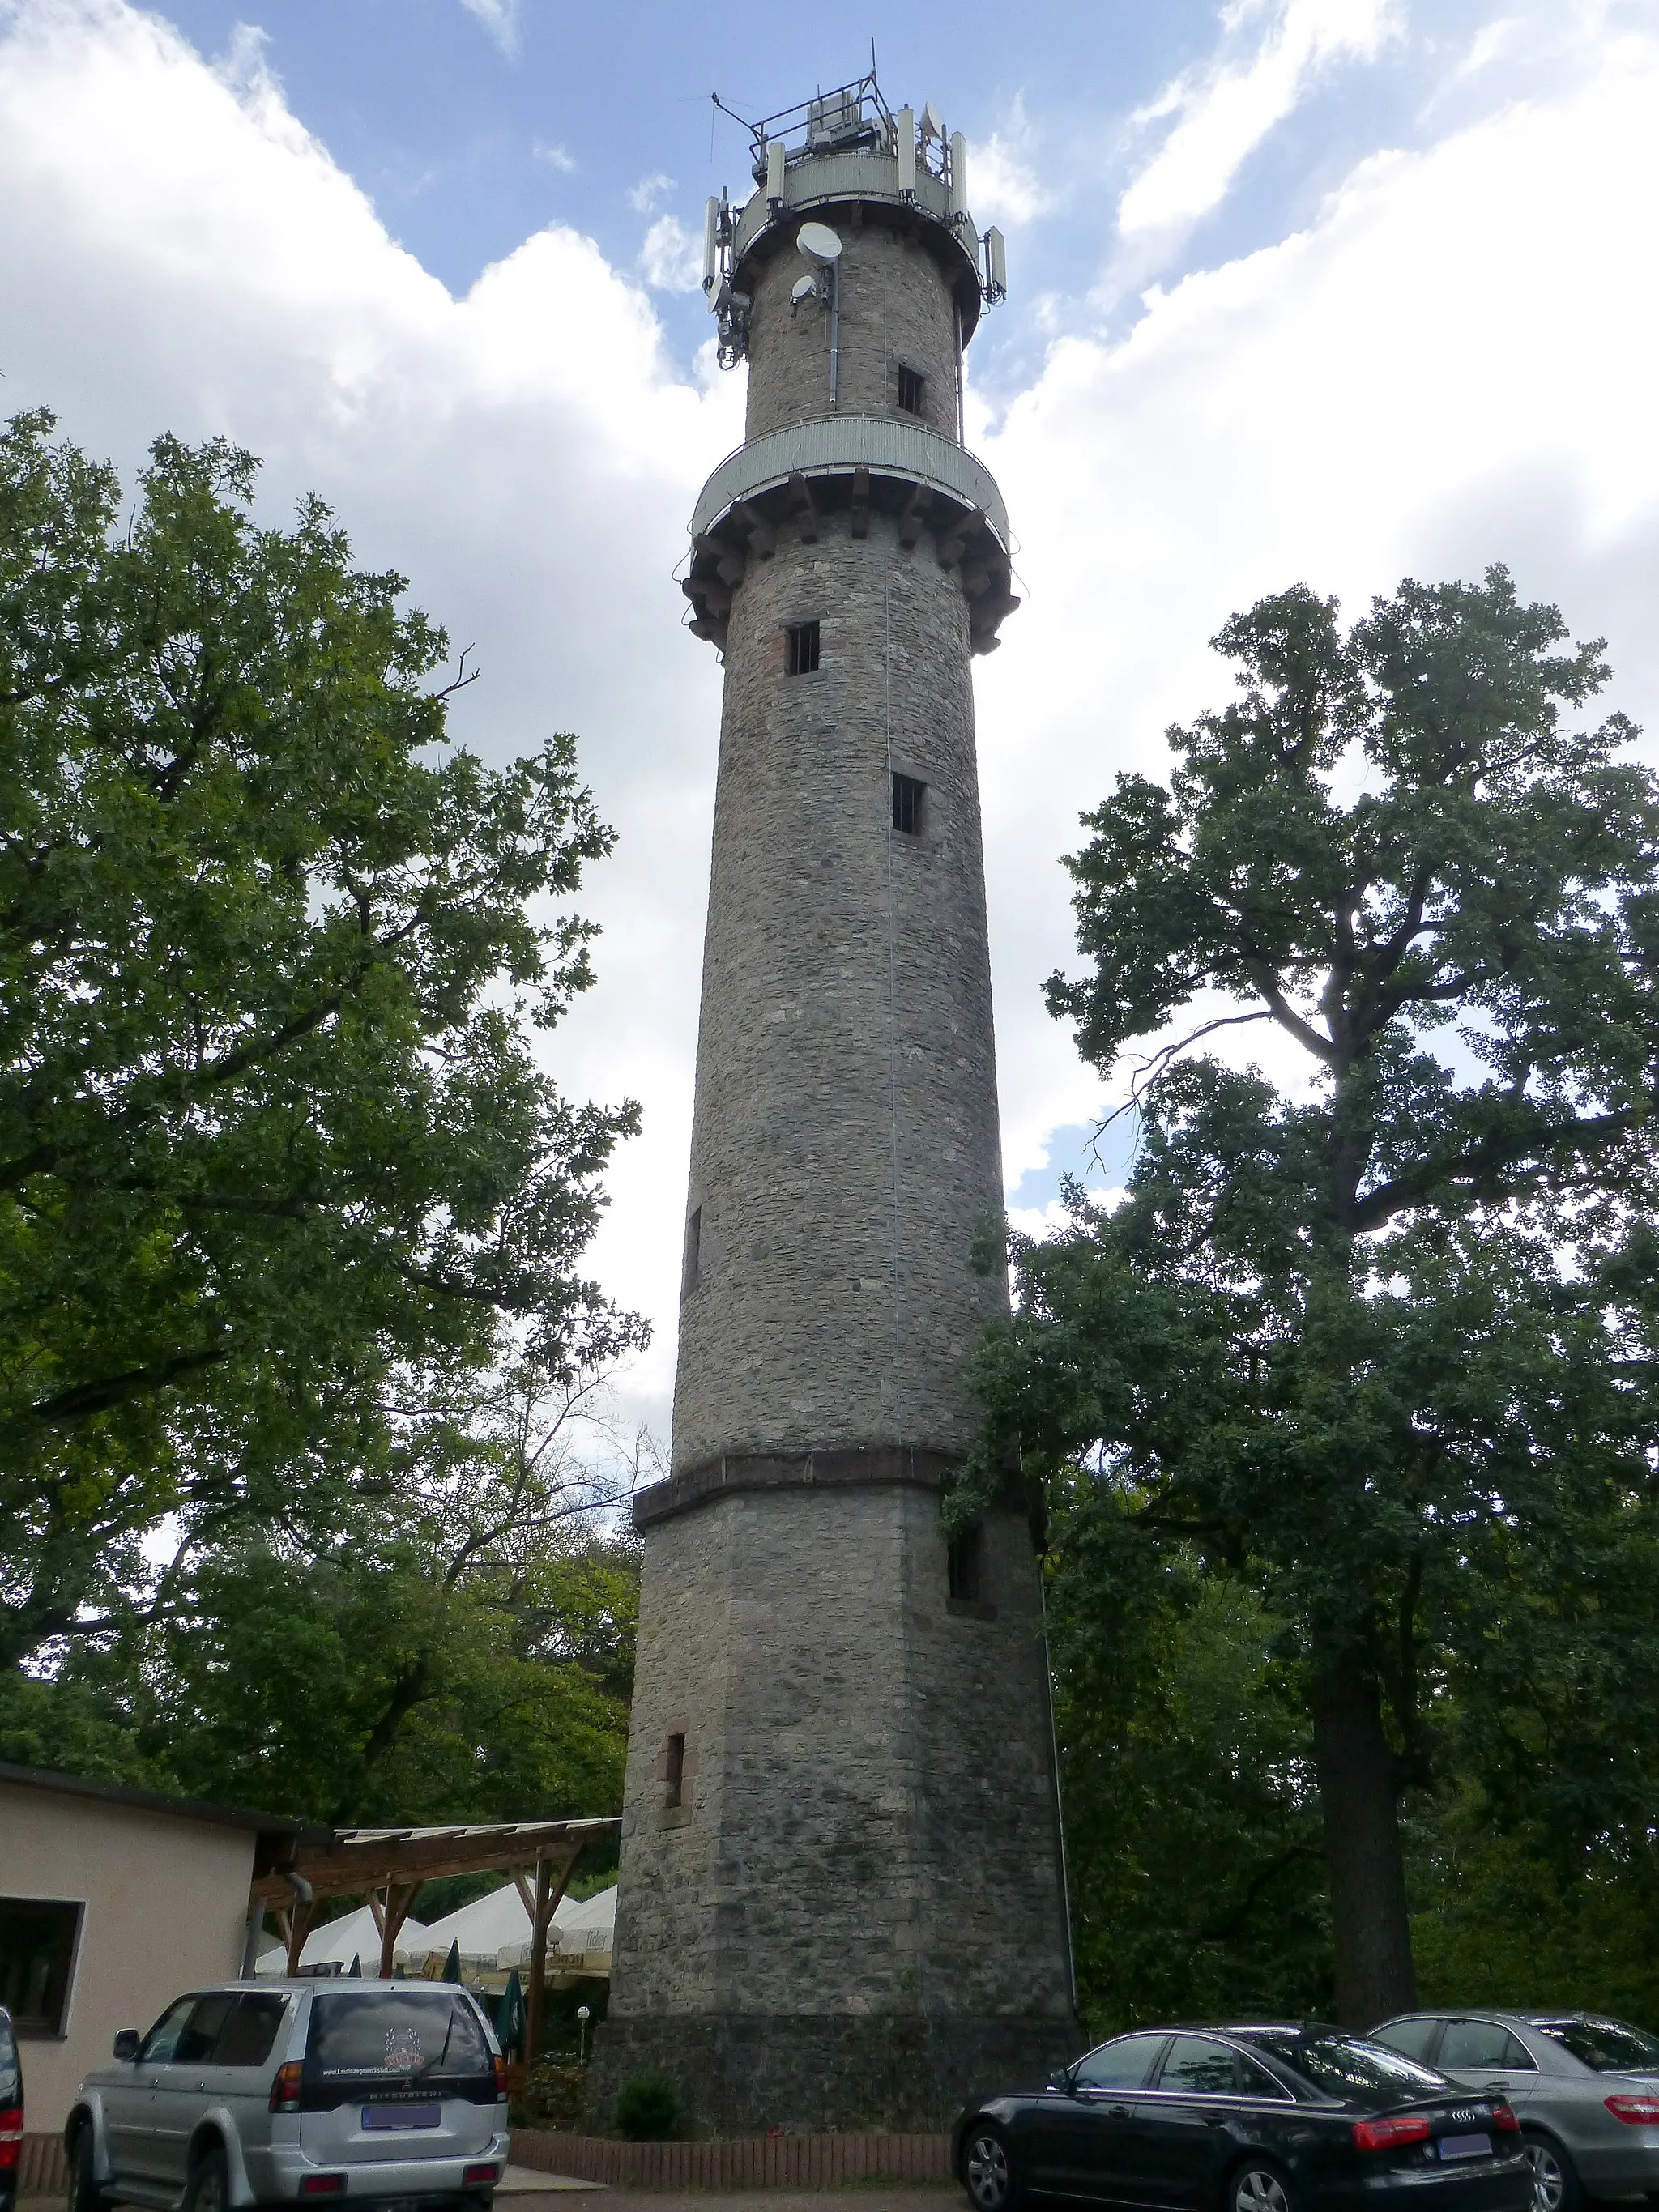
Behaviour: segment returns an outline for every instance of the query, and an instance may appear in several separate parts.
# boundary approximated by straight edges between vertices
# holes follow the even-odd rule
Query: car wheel
[[[1013,2212],[1024,2195],[1016,2178],[1001,2130],[988,2122],[978,2122],[969,2128],[965,2137],[961,2166],[961,2178],[969,2197],[977,2212]]]
[[[179,2212],[229,2212],[229,2194],[228,2165],[224,2151],[216,2146],[204,2152],[191,2167],[186,2183]]]
[[[1249,2158],[1234,2172],[1228,2194],[1229,2212],[1294,2212],[1289,2186],[1281,2171],[1269,2162],[1257,2158]]]
[[[70,2154],[67,2195],[68,2212],[107,2212],[109,2200],[96,2181],[94,2130],[90,2125],[83,2124],[76,2130]]]
[[[1582,2187],[1569,2154],[1553,2139],[1540,2134],[1527,2133],[1523,2147],[1533,2172],[1534,2212],[1579,2212],[1583,2203]]]

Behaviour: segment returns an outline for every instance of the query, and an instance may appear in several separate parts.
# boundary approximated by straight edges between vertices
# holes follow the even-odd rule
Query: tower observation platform
[[[975,1270],[975,1238],[1001,1212],[1001,1172],[970,665],[1014,610],[1008,520],[996,483],[962,442],[962,349],[1006,287],[1000,235],[976,233],[967,204],[967,148],[931,107],[889,109],[872,76],[752,126],[753,195],[708,203],[704,274],[725,365],[748,364],[745,443],[716,467],[695,507],[684,586],[691,631],[722,651],[725,672],[669,1478],[635,1498],[644,1560],[611,2008],[594,2062],[601,2097],[646,2069],[670,2075],[700,2130],[942,2127],[974,2084],[1042,2070],[1075,2047],[1075,2021],[1036,1558],[1017,1499],[947,1545],[939,1491],[979,1427],[963,1369],[979,1328],[1007,1309],[1006,1281]]]

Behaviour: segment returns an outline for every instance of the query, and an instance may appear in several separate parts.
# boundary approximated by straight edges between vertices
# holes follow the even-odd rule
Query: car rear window
[[[258,2067],[269,2058],[287,2003],[285,1996],[264,1992],[255,1995],[242,1995],[221,2029],[211,2056],[216,2065]]]
[[[1659,2072],[1659,2039],[1643,2030],[1617,2020],[1586,2019],[1534,2022],[1538,2030],[1566,2048],[1570,2053],[1595,2072]]]
[[[21,2084],[16,2047],[9,2018],[3,2011],[0,2011],[0,2106],[14,2106],[21,2100]]]
[[[1444,2087],[1443,2076],[1375,2043],[1333,2034],[1319,2035],[1257,2031],[1250,2037],[1315,2087],[1334,2095],[1390,2094],[1405,2098]]]
[[[1482,2020],[1453,2020],[1449,2022],[1437,2057],[1442,2069],[1470,2070],[1487,2069],[1535,2070],[1535,2063],[1517,2039],[1503,2024]]]
[[[313,1998],[305,2063],[307,2075],[324,2085],[349,2081],[393,2086],[494,2076],[494,2060],[472,2002],[453,1989],[415,1989],[396,1984],[373,1990],[319,1993]]]

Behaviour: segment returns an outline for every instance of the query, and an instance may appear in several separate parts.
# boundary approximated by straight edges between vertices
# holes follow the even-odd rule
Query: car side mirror
[[[132,2028],[124,2028],[117,2032],[113,2040],[112,2054],[115,2059],[128,2063],[136,2062],[139,2057],[142,2043],[141,2033]]]
[[[1046,2086],[1048,2090],[1070,2094],[1073,2086],[1073,2080],[1069,2069],[1060,2068],[1051,2074]]]

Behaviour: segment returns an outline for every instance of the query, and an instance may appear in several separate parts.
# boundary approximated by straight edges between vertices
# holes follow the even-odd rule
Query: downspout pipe
[[[831,414],[837,411],[838,380],[840,265],[837,260],[830,263],[828,269],[830,313],[830,317],[829,404]]]

